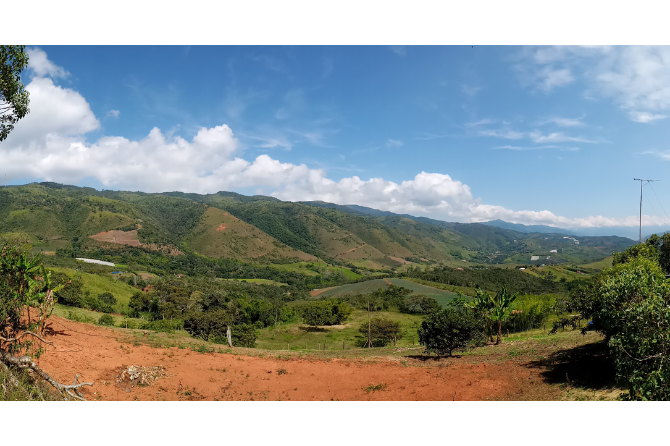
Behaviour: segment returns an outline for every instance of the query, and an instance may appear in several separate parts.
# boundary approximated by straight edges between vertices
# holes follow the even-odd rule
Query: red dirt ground
[[[126,245],[139,247],[141,244],[138,238],[137,230],[128,231],[114,230],[103,232],[91,236],[89,237],[101,242],[105,242]]]
[[[84,387],[83,394],[90,400],[375,400],[491,400],[555,399],[557,390],[543,382],[538,376],[538,372],[512,362],[474,364],[447,360],[439,361],[437,366],[410,359],[406,361],[415,365],[404,366],[395,359],[379,358],[375,360],[353,359],[277,358],[215,353],[198,353],[189,349],[161,348],[133,344],[131,338],[120,331],[75,322],[54,316],[50,319],[57,334],[48,338],[58,348],[48,347],[37,363],[62,383],[71,383],[76,373],[81,375],[80,381],[95,381],[94,387]],[[152,386],[140,387],[117,383],[116,379],[122,369],[130,365],[165,366],[167,377],[158,379]],[[367,392],[365,388],[383,383],[384,389]]]

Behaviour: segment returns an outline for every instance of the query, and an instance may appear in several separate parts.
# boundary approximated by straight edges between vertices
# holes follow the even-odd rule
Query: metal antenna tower
[[[640,200],[640,213],[639,240],[639,244],[643,243],[642,242],[641,232],[642,214],[642,192],[643,182],[646,182],[645,181],[649,183],[653,181],[660,181],[662,180],[646,179],[640,179],[634,178],[634,181],[640,181],[640,189],[641,193]]]

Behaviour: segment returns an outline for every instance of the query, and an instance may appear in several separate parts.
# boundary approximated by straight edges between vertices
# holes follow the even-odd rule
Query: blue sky
[[[287,200],[317,200],[360,205],[454,221],[483,221],[497,218],[519,223],[577,227],[637,225],[639,200],[639,177],[664,180],[646,187],[645,225],[670,224],[670,178],[666,176],[670,162],[668,114],[670,109],[670,49],[639,47],[589,48],[565,47],[407,46],[280,47],[172,46],[31,46],[31,67],[23,76],[32,97],[31,112],[0,147],[0,171],[13,185],[42,179],[101,188],[155,191],[180,190],[205,193],[224,190],[271,195]]]

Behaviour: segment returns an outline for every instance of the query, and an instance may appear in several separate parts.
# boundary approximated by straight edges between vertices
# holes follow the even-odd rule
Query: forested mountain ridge
[[[204,194],[174,192],[158,193],[107,191],[49,183],[32,184],[0,188],[0,233],[25,232],[39,240],[40,250],[54,251],[60,248],[85,248],[122,244],[153,250],[167,249],[171,253],[190,252],[212,258],[224,258],[253,263],[281,263],[321,259],[329,263],[374,269],[388,269],[408,263],[440,263],[457,260],[481,263],[555,263],[596,261],[632,245],[632,240],[620,237],[598,237],[568,238],[562,234],[528,233],[477,223],[455,223],[378,211],[360,206],[344,206],[321,202],[295,203],[264,196],[247,196],[231,192]]]

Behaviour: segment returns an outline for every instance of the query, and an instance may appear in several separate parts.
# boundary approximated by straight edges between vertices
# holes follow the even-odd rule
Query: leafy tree
[[[657,243],[658,236],[654,239],[650,238],[651,242],[647,242],[640,244],[631,246],[622,252],[616,253],[613,254],[613,265],[629,262],[633,259],[642,257],[658,262],[660,254],[657,248]]]
[[[405,297],[398,307],[401,312],[412,314],[428,314],[439,309],[440,307],[439,303],[433,298],[420,294],[412,294]]]
[[[25,46],[21,45],[0,45],[0,142],[6,139],[9,134],[13,129],[14,125],[29,112],[29,92],[25,91],[20,75],[21,71],[28,66],[28,56],[25,52]]]
[[[592,317],[593,328],[605,334],[615,365],[617,381],[629,388],[625,399],[658,400],[670,400],[670,364],[668,356],[670,349],[670,285],[665,279],[665,274],[658,263],[645,256],[641,256],[616,265],[605,271],[576,296],[576,302],[581,307],[583,315]]]
[[[114,305],[116,305],[117,301],[113,294],[109,292],[105,292],[98,295],[98,300],[100,303],[101,311],[108,313],[112,313]]]
[[[497,336],[496,345],[499,345],[502,341],[502,323],[508,319],[512,311],[512,305],[518,296],[518,293],[510,294],[505,286],[503,286],[500,291],[496,293],[495,297],[491,297],[492,306],[491,315],[491,319],[495,322],[497,322]]]
[[[98,323],[100,325],[113,326],[114,324],[114,320],[112,316],[108,314],[104,314],[99,318]]]
[[[367,321],[362,324],[359,329],[359,332],[365,336],[365,342],[367,342],[368,333],[370,335],[371,344],[379,346],[384,346],[396,339],[401,337],[401,326],[400,322],[393,321],[383,318],[372,318],[369,323]]]
[[[463,350],[482,341],[484,337],[481,327],[482,321],[472,310],[465,307],[449,307],[429,314],[418,329],[419,343],[425,346],[427,352],[435,352],[439,355],[451,354],[456,350]]]
[[[334,300],[321,300],[319,301],[312,301],[303,306],[302,310],[302,317],[305,323],[311,326],[336,325],[340,324],[346,320],[353,310],[348,304]]]

